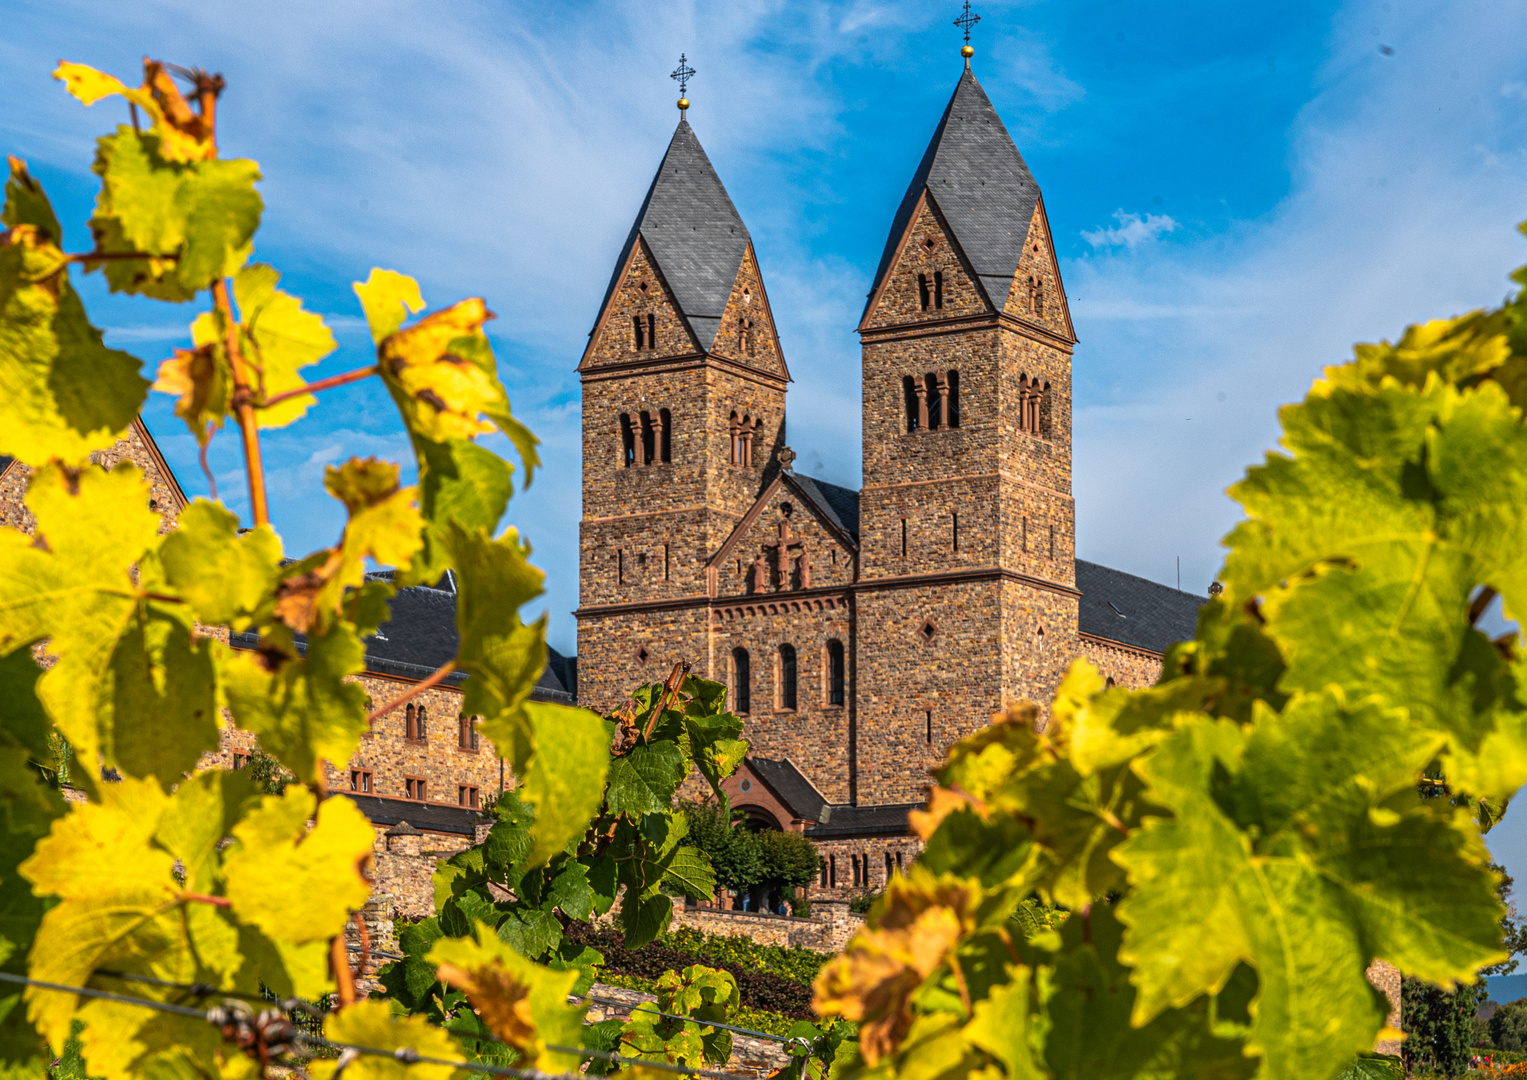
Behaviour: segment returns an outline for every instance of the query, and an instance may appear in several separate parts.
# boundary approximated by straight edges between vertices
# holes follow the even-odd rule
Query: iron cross
[[[970,0],[965,0],[962,14],[952,22],[964,31],[964,42],[968,45],[970,41],[972,27],[981,20],[981,16],[971,11]]]
[[[679,81],[681,97],[687,96],[687,81],[696,74],[695,70],[689,67],[685,55],[681,53],[680,65],[671,73],[670,77]]]

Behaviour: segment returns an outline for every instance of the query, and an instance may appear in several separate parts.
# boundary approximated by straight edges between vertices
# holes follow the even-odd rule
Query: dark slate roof
[[[1082,632],[1163,653],[1173,643],[1190,639],[1195,635],[1198,611],[1208,598],[1189,593],[1094,563],[1076,560],[1076,585],[1082,596],[1079,605],[1079,628]]]
[[[624,245],[599,311],[601,319],[639,235],[644,238],[663,276],[703,350],[711,350],[722,315],[751,237],[687,120],[681,119]]]
[[[790,759],[775,760],[749,756],[747,760],[751,768],[796,818],[814,822],[820,820],[826,801],[822,795]]]
[[[451,833],[474,838],[477,824],[492,820],[481,811],[445,804],[395,799],[342,791],[342,796],[351,799],[370,821],[376,824],[395,826],[405,821],[416,830]],[[390,829],[389,835],[411,835]]]
[[[965,70],[896,214],[870,293],[872,298],[887,272],[924,188],[929,191],[993,304],[1000,311],[1005,304],[1040,193],[1039,188],[1002,121],[972,71]]]
[[[833,523],[857,540],[859,528],[859,492],[797,473],[789,473],[790,477],[806,496],[810,498]]]
[[[417,586],[400,589],[389,602],[391,618],[380,626],[374,636],[366,639],[366,670],[376,673],[422,680],[456,655],[459,639],[455,622],[456,596],[453,577],[449,574],[434,587]],[[532,693],[533,700],[571,702],[573,694],[564,682],[571,659],[548,647],[548,664]],[[254,648],[259,639],[255,633],[232,634],[231,643],[236,648]],[[460,685],[468,676],[458,670],[443,680],[450,685]],[[375,578],[390,578],[390,570],[366,575]],[[305,638],[298,635],[298,651],[305,651]]]
[[[831,805],[824,807],[817,824],[805,828],[805,836],[810,839],[825,839],[837,837],[904,834],[909,831],[908,815],[911,810],[921,808],[924,803],[913,803],[873,806]]]

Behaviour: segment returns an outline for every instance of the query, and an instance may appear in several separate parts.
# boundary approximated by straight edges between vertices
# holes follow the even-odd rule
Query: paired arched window
[[[1048,436],[1048,384],[1045,384],[1036,376],[1031,379],[1024,375],[1020,375],[1019,384],[1019,430],[1032,435]]]
[[[1042,279],[1031,275],[1028,280],[1029,302],[1029,313],[1036,317],[1043,317],[1044,311],[1044,288]]]
[[[460,749],[474,751],[479,750],[479,738],[475,726],[475,719],[462,714],[459,718],[458,744]]]
[[[903,377],[903,384],[907,431],[912,432],[951,429],[959,426],[959,376],[956,369]]]
[[[622,467],[645,466],[659,462],[667,463],[671,462],[671,442],[672,420],[670,411],[664,408],[654,411],[648,410],[637,413],[622,413],[619,418]]]
[[[730,464],[745,467],[751,467],[753,463],[753,449],[754,435],[760,423],[759,419],[746,415],[741,416],[734,410],[729,417],[729,433],[730,443],[729,460]]]
[[[736,713],[750,713],[750,657],[747,650],[739,647],[732,651],[732,692],[733,708]]]
[[[922,273],[917,274],[920,305],[922,310],[941,310],[943,306],[943,276],[941,271],[934,271],[930,274]]]
[[[832,706],[841,706],[845,704],[846,691],[845,674],[845,654],[843,644],[837,640],[829,640],[826,647],[827,661],[827,703]]]
[[[779,647],[779,677],[778,690],[779,708],[786,710],[795,710],[797,706],[797,655],[794,646],[784,644]]]
[[[426,709],[424,705],[409,704],[405,711],[405,739],[422,742],[426,737]]]

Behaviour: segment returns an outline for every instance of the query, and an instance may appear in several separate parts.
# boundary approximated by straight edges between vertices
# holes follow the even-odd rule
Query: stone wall
[[[813,898],[810,918],[800,918],[755,912],[745,912],[707,906],[675,906],[672,928],[683,927],[714,935],[746,937],[758,944],[803,949],[826,953],[838,953],[852,934],[863,922],[863,916],[850,912],[847,899]]]
[[[820,879],[807,889],[807,898],[815,910],[818,902],[847,901],[868,894],[883,891],[892,875],[909,870],[924,846],[920,838],[910,833],[903,835],[893,835],[813,840],[824,861]]]
[[[1111,684],[1140,690],[1153,685],[1160,679],[1162,656],[1152,651],[1087,635],[1079,635],[1081,655],[1091,661]]]

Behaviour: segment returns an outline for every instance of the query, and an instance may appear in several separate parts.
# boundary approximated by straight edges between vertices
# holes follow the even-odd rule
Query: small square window
[[[458,802],[460,806],[475,809],[479,809],[479,788],[475,786],[458,785]]]
[[[407,798],[420,801],[426,801],[426,780],[419,778],[405,777],[405,790]]]
[[[368,770],[352,770],[350,774],[351,790],[360,793],[370,794],[373,790],[373,773]]]

